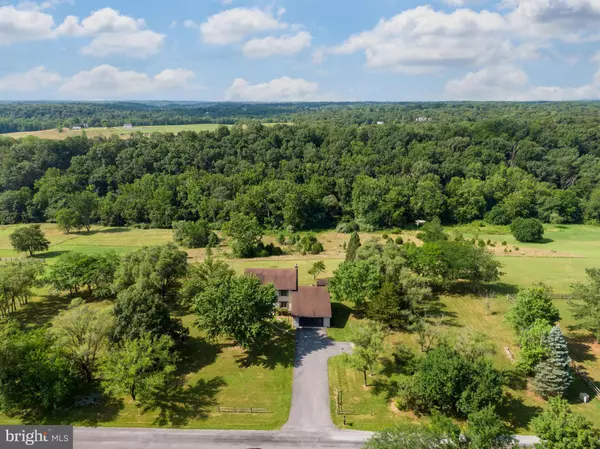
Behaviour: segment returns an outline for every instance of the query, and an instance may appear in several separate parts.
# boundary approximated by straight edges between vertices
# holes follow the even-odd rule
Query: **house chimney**
[[[298,264],[295,264],[296,276],[296,290],[297,292],[299,288],[298,271]]]

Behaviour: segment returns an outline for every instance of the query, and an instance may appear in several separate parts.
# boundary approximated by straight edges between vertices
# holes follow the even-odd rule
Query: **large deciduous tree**
[[[225,234],[231,238],[231,247],[236,257],[246,258],[255,256],[256,250],[262,238],[263,232],[255,216],[250,217],[239,213],[235,213],[230,216],[230,221],[226,223],[223,230]]]
[[[344,262],[334,271],[333,276],[329,282],[329,289],[334,300],[341,302],[346,301],[353,303],[359,309],[365,307],[367,302],[375,296],[379,290],[382,279],[378,267],[369,260],[356,260]]]
[[[349,364],[363,374],[364,381],[364,385],[368,387],[368,375],[374,373],[384,349],[384,342],[385,334],[382,326],[375,322],[368,322],[356,328],[350,339],[354,346],[352,354],[349,357]]]
[[[47,251],[51,243],[46,238],[39,224],[35,224],[16,229],[9,237],[11,244],[16,251],[21,252],[28,252],[30,256],[33,256],[35,252]]]
[[[560,320],[560,314],[557,308],[552,301],[551,290],[547,285],[539,284],[519,292],[506,317],[509,322],[515,331],[519,334],[532,326],[535,322],[539,320],[551,325],[553,325]]]
[[[578,320],[584,328],[593,334],[598,342],[600,342],[600,269],[596,268],[586,269],[586,274],[588,279],[588,283],[577,283],[572,286],[572,294],[574,299],[572,303],[573,314],[574,318]]]
[[[272,284],[262,286],[259,279],[254,276],[231,276],[223,278],[212,280],[206,287],[195,299],[196,310],[198,317],[196,324],[198,328],[206,332],[209,338],[216,338],[222,336],[231,338],[246,349],[258,349],[264,346],[272,337],[273,329],[271,322],[274,316],[276,300],[275,290]]]

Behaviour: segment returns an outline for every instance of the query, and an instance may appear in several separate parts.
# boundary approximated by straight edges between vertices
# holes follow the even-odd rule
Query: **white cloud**
[[[144,58],[156,53],[161,49],[166,36],[148,29],[144,19],[136,19],[129,16],[121,15],[119,11],[109,8],[105,8],[94,12],[80,22],[80,18],[73,16],[68,16],[63,23],[57,29],[57,34],[79,37],[94,37],[91,43],[82,49],[83,54],[100,57],[115,54],[123,54],[138,58]]]
[[[36,40],[49,39],[54,37],[55,24],[52,16],[48,14],[35,9],[18,9],[10,5],[8,6],[0,6],[0,46],[6,46],[18,42]]]
[[[272,9],[266,9],[239,7],[220,12],[208,18],[207,21],[199,25],[192,21],[186,21],[187,28],[199,27],[202,37],[205,42],[217,45],[226,45],[240,42],[249,36],[261,32],[287,28],[288,24],[280,21],[280,17],[286,11],[280,8],[274,16]]]
[[[227,90],[225,96],[226,100],[256,101],[260,102],[273,101],[305,101],[315,99],[318,93],[319,87],[318,83],[307,81],[301,78],[291,78],[287,76],[264,83],[251,85],[246,79],[238,78],[234,80],[232,85]]]
[[[122,71],[113,66],[104,64],[96,67],[91,70],[79,72],[69,79],[59,88],[59,92],[70,97],[105,98],[115,98],[124,97],[131,98],[141,94],[145,95],[162,91],[179,89],[178,90],[191,88],[190,82],[196,77],[193,72],[183,69],[167,69],[152,77],[147,74],[134,71]]]
[[[505,17],[498,13],[483,10],[479,12],[468,9],[459,9],[449,13],[435,10],[430,6],[421,6],[403,12],[387,20],[383,18],[373,29],[353,35],[338,47],[319,49],[313,57],[316,62],[322,61],[327,54],[349,54],[364,51],[367,67],[415,73],[431,70],[440,67],[459,66],[484,66],[492,62],[507,61],[520,57],[535,57],[535,46],[531,44],[524,46],[514,44],[508,37],[510,26]]]
[[[298,32],[298,34],[291,36],[256,38],[250,40],[245,43],[242,48],[244,54],[249,57],[254,58],[262,58],[283,55],[294,55],[298,53],[302,50],[311,46],[312,37],[311,34],[305,31]]]
[[[528,80],[527,74],[520,68],[510,65],[502,65],[500,66],[489,66],[475,72],[469,72],[463,78],[451,80],[446,84],[445,89],[446,94],[451,98],[457,100],[496,100],[501,101],[508,100],[522,90]]]
[[[58,83],[62,80],[61,76],[56,73],[50,72],[43,66],[37,66],[24,73],[18,73],[10,74],[0,78],[0,91],[32,92]]]
[[[508,18],[517,31],[526,36],[553,39],[559,39],[571,42],[588,41],[595,41],[600,40],[600,31],[597,26],[600,21],[600,0],[510,0],[504,4],[516,8],[509,14]]]

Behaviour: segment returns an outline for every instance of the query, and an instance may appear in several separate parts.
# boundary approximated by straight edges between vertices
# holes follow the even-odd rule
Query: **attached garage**
[[[294,327],[330,327],[330,322],[332,314],[330,297],[329,293],[325,287],[309,286],[300,286],[297,291],[291,293],[291,312],[293,319]]]

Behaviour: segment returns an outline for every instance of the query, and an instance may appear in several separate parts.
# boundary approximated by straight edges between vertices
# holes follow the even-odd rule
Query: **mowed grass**
[[[518,243],[510,234],[507,227],[464,227],[449,229],[466,235],[496,242],[496,248],[489,248],[496,253],[503,266],[502,289],[516,290],[541,281],[551,285],[558,294],[569,294],[571,283],[585,280],[585,268],[600,267],[600,227],[577,225],[565,226],[550,226],[546,228],[546,243],[526,244]],[[343,427],[343,416],[335,415],[335,397],[339,389],[343,392],[344,408],[357,413],[347,416],[347,427],[364,430],[380,430],[403,420],[416,421],[414,414],[395,410],[385,387],[402,376],[386,370],[381,374],[370,379],[368,388],[364,388],[362,374],[350,367],[342,355],[329,361],[331,404],[335,424]],[[519,352],[516,336],[504,317],[510,306],[510,301],[505,294],[498,294],[490,302],[489,311],[483,298],[470,295],[454,295],[441,297],[445,317],[444,334],[451,342],[461,332],[468,330],[485,333],[497,348],[494,360],[497,367],[511,373],[514,367],[506,352],[507,347],[516,358]],[[561,328],[567,337],[572,359],[583,367],[600,388],[600,347],[589,333],[576,329],[568,300],[558,298],[555,302],[561,313]],[[503,411],[518,433],[531,433],[530,420],[546,406],[546,401],[531,392],[523,382],[514,378],[509,389],[510,408]],[[600,397],[587,404],[579,403],[579,393],[586,392],[593,398],[589,387],[576,376],[568,395],[574,410],[581,413],[593,422],[600,423]],[[360,321],[351,313],[350,304],[333,304],[342,311],[343,320],[333,320],[333,327],[327,331],[330,337],[339,340],[347,340]],[[388,348],[395,342],[401,342],[418,353],[415,336],[407,333],[395,333],[387,338]],[[504,253],[503,240],[512,252]]]
[[[70,137],[81,136],[85,134],[88,138],[118,136],[125,139],[135,133],[140,132],[144,134],[161,133],[171,133],[176,134],[185,131],[201,132],[204,131],[214,131],[221,126],[231,127],[234,125],[210,124],[189,124],[185,125],[142,126],[136,126],[130,129],[119,127],[109,128],[93,127],[82,130],[72,130],[65,127],[61,133],[57,129],[53,129],[37,131],[19,132],[3,134],[0,135],[10,137],[17,139],[32,136],[45,139],[62,140]],[[269,123],[265,123],[264,126],[274,126],[277,124]]]

